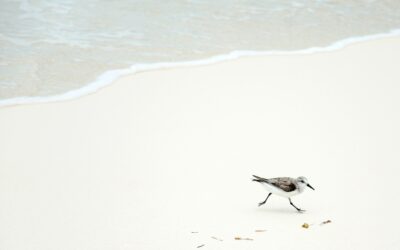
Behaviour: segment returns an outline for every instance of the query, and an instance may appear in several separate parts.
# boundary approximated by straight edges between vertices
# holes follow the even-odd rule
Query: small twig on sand
[[[258,233],[262,232],[266,232],[268,230],[256,230],[254,231]]]
[[[254,239],[248,238],[236,237],[233,239],[238,240],[246,240],[251,241]]]
[[[200,232],[193,231],[190,233],[195,234],[199,233]]]
[[[330,220],[325,220],[327,221],[323,221],[320,225],[322,225],[327,224],[333,222]]]
[[[219,241],[223,241],[223,240],[214,236],[211,237],[211,238],[216,240]]]
[[[204,244],[197,246],[197,248],[200,248],[205,246],[205,244]]]

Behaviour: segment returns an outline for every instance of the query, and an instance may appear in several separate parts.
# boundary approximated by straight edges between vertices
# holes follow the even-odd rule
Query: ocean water
[[[93,91],[102,86],[109,84],[119,75],[132,73],[141,70],[180,65],[178,62],[198,62],[203,64],[239,56],[278,52],[283,53],[294,53],[312,48],[326,48],[334,44],[340,44],[344,41],[352,41],[384,35],[398,34],[400,27],[400,0],[299,0],[293,1],[271,0],[188,0],[153,1],[149,0],[114,1],[88,0],[83,1],[73,0],[58,1],[36,0],[0,0],[0,105],[12,104],[45,100],[69,99]]]

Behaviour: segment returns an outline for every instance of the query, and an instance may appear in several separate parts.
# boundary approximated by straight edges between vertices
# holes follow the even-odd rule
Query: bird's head
[[[308,187],[312,189],[313,190],[315,190],[309,183],[306,177],[301,177],[303,176],[299,177],[296,179],[299,186],[303,189],[307,186]]]

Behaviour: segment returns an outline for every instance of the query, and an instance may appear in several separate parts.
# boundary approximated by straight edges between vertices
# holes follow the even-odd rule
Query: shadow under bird
[[[299,177],[295,179],[288,177],[269,178],[269,179],[261,177],[254,175],[252,181],[259,182],[265,188],[269,191],[269,193],[266,199],[258,204],[259,206],[264,205],[267,201],[271,194],[275,194],[279,196],[288,198],[291,205],[299,212],[303,212],[306,211],[299,208],[293,204],[290,197],[297,195],[301,193],[308,187],[315,190],[308,182],[307,178],[303,177]]]

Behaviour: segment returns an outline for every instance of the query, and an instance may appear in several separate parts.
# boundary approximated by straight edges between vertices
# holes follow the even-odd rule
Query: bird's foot
[[[302,209],[298,209],[297,210],[299,213],[303,213],[307,211]]]
[[[265,204],[265,202],[262,202],[258,203],[258,206],[261,206]]]

